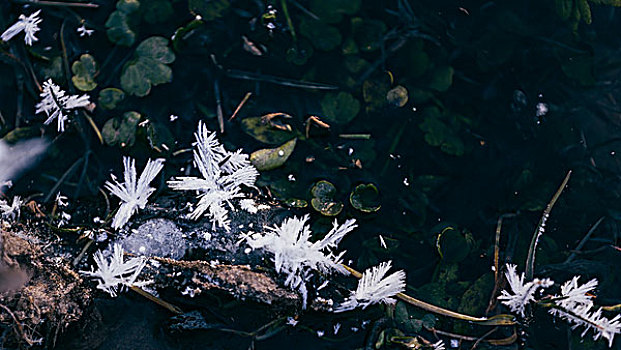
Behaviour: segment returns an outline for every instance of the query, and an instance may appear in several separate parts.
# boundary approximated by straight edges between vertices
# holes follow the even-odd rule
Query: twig
[[[18,3],[35,5],[40,6],[51,6],[70,7],[93,8],[98,8],[99,6],[98,4],[88,3],[68,2],[58,1],[36,0],[11,0],[14,2]]]
[[[427,311],[441,315],[475,323],[480,325],[499,326],[508,326],[516,324],[515,317],[507,314],[501,314],[490,317],[475,317],[463,314],[450,310],[445,309],[422,301],[403,293],[398,293],[395,297],[407,303]],[[361,278],[362,274],[348,266],[344,265],[341,265],[353,276],[357,278]]]
[[[577,253],[581,250],[588,240],[589,240],[593,233],[597,228],[603,221],[605,217],[600,217],[596,223],[592,226],[585,236],[579,243],[570,255],[565,261],[564,264],[570,263],[575,257]]]
[[[14,329],[18,337],[22,339],[31,346],[38,343],[38,342],[31,339],[26,335],[22,326],[17,319],[13,312],[6,306],[2,304],[0,304],[0,308],[1,308],[9,314],[13,320],[15,324],[15,325]]]
[[[55,184],[44,199],[43,202],[45,203],[49,202],[51,198],[57,191],[60,186],[74,170],[79,164],[83,159],[83,157],[79,157],[81,158],[77,159],[57,181]]]
[[[482,341],[492,345],[502,346],[503,345],[509,345],[514,343],[518,338],[515,329],[512,335],[508,337],[500,339],[488,339]],[[478,338],[453,333],[444,331],[442,331],[434,328],[429,331],[445,336],[471,342],[476,342]]]
[[[340,138],[347,139],[352,139],[367,140],[371,138],[371,134],[340,134],[338,135]]]
[[[526,280],[532,280],[534,273],[534,265],[536,249],[540,236],[544,233],[547,220],[556,202],[562,193],[570,178],[572,171],[570,170],[565,177],[561,185],[558,189],[553,196],[551,200],[547,205],[543,213],[538,225],[532,237],[527,257],[526,264],[525,274]]]
[[[495,295],[498,289],[499,285],[498,275],[500,268],[499,264],[500,246],[500,239],[503,220],[506,218],[511,218],[516,216],[516,214],[512,213],[502,215],[498,218],[495,237],[494,254],[494,287],[491,294],[487,309],[486,310],[486,315],[490,312],[492,308],[495,303]]]
[[[252,94],[252,92],[247,92],[246,94],[240,103],[239,103],[234,112],[229,119],[229,121],[233,120],[236,116],[237,114],[245,104],[251,96]]]
[[[135,286],[131,286],[130,289],[138,294],[155,303],[178,315],[185,313],[178,307],[159,298],[147,292],[140,288]]]
[[[219,84],[219,80],[215,78],[214,83],[214,92],[216,101],[217,109],[217,117],[219,125],[220,131],[222,133],[224,133],[224,120],[222,108],[220,89]]]
[[[320,18],[312,12],[301,5],[298,1],[294,0],[289,0],[291,3],[304,13],[310,17],[316,20],[320,20]]]

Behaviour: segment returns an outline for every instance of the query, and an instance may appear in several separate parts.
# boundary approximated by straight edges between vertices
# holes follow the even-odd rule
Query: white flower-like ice
[[[75,95],[66,95],[65,91],[63,90],[50,79],[49,79],[43,83],[43,90],[40,95],[42,99],[36,106],[36,113],[44,112],[48,117],[43,124],[49,125],[54,119],[57,119],[57,130],[63,133],[65,121],[69,118],[67,118],[66,112],[72,109],[88,106],[90,103],[89,96],[85,94],[81,96]]]
[[[547,278],[541,279],[536,278],[529,282],[524,281],[525,277],[523,272],[520,276],[516,271],[517,266],[513,264],[507,264],[507,270],[505,274],[511,288],[511,293],[506,290],[503,290],[497,299],[510,308],[512,312],[517,312],[524,318],[525,307],[531,302],[535,301],[534,294],[539,287],[546,288],[551,286],[555,283],[551,279]]]
[[[156,177],[163,167],[164,159],[148,160],[145,168],[138,179],[135,164],[135,160],[129,157],[124,157],[123,161],[124,165],[124,183],[119,183],[114,175],[112,175],[112,182],[107,181],[104,186],[114,195],[121,199],[121,204],[113,220],[112,226],[117,230],[125,225],[138,209],[144,209],[147,203],[149,197],[156,189],[149,186],[150,182]]]
[[[92,266],[90,271],[80,271],[80,273],[97,280],[98,282],[97,288],[102,290],[115,297],[119,291],[126,287],[130,287],[134,286],[141,287],[151,282],[149,281],[137,281],[138,276],[146,264],[146,260],[142,257],[132,258],[124,262],[124,252],[123,248],[119,243],[115,243],[113,247],[113,251],[109,260],[105,258],[103,253],[99,250],[94,254],[94,258],[96,265],[96,270]]]
[[[24,40],[27,45],[31,46],[33,42],[38,40],[35,35],[40,29],[37,25],[43,21],[39,18],[40,10],[39,10],[26,17],[24,14],[20,14],[18,21],[11,26],[2,33],[0,37],[4,42],[8,41],[18,34],[24,31],[25,35]]]
[[[338,307],[334,309],[334,312],[342,312],[354,309],[359,306],[364,309],[370,305],[378,303],[390,304],[395,302],[393,296],[404,291],[406,286],[405,279],[405,272],[401,270],[390,275],[386,276],[391,267],[391,261],[385,262],[366,270],[363,274],[358,283],[357,289],[342,303]]]
[[[20,214],[20,208],[23,202],[19,196],[15,196],[11,204],[6,200],[0,200],[0,212],[2,219],[14,221],[15,219],[19,218]]]

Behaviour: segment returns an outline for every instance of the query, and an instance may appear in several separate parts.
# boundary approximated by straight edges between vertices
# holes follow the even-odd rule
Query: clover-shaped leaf
[[[303,19],[301,22],[300,27],[301,34],[312,42],[313,46],[319,50],[326,51],[332,50],[340,45],[342,38],[339,30],[335,27],[324,23],[320,21]]]
[[[360,109],[360,102],[350,94],[346,92],[341,92],[337,93],[329,93],[325,95],[321,102],[322,109],[325,119],[331,122],[344,124],[350,122],[358,113]]]
[[[311,207],[325,216],[336,216],[341,212],[344,206],[342,203],[335,200],[336,188],[333,184],[325,180],[320,180],[311,188],[311,194],[313,197],[311,201]]]
[[[99,92],[98,103],[99,106],[105,109],[112,109],[116,108],[117,104],[122,101],[125,97],[125,93],[121,90],[117,88],[105,88]]]
[[[115,117],[108,120],[104,125],[102,131],[102,135],[105,142],[110,146],[119,145],[122,147],[132,146],[135,141],[137,125],[141,117],[139,113],[132,111],[124,113],[123,117]]]
[[[96,88],[97,84],[94,80],[94,76],[97,72],[97,64],[95,60],[91,55],[87,54],[81,55],[79,60],[75,61],[72,65],[71,69],[73,73],[72,80],[73,83],[76,88],[82,91],[90,91]]]
[[[136,0],[135,2],[131,2],[131,7],[129,4],[126,10],[119,9],[111,13],[105,24],[107,30],[106,32],[109,40],[117,45],[126,46],[131,46],[135,42],[136,34],[129,25],[130,20],[129,18],[129,14],[137,2]],[[119,8],[118,2],[116,7]]]
[[[122,73],[120,80],[123,90],[130,94],[143,97],[149,94],[152,86],[158,85],[172,81],[172,69],[166,65],[175,61],[175,56],[168,46],[168,39],[161,37],[155,36],[146,39],[140,43],[136,50],[133,60],[126,64]]]

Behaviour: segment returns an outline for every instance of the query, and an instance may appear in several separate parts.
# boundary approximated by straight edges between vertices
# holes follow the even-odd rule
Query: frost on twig
[[[50,79],[49,79],[43,83],[43,90],[40,96],[43,99],[37,104],[35,113],[39,113],[44,112],[48,117],[43,124],[48,125],[55,119],[57,119],[57,128],[59,132],[63,132],[65,122],[68,118],[67,113],[69,110],[81,107],[87,107],[90,103],[89,96],[85,94],[81,96],[75,95],[64,95],[67,93],[63,90]]]
[[[396,302],[392,297],[405,290],[405,272],[401,270],[394,273],[388,276],[385,275],[391,267],[391,261],[385,262],[366,270],[359,281],[356,291],[353,291],[349,297],[334,310],[334,312],[342,312],[351,310],[359,306],[364,309],[370,305],[378,303],[390,304]]]
[[[135,166],[135,160],[129,157],[124,157],[123,161],[124,165],[124,183],[119,183],[114,175],[112,175],[112,182],[107,181],[104,186],[114,195],[121,199],[121,204],[113,220],[112,226],[117,230],[125,225],[129,220],[139,209],[144,209],[147,203],[149,197],[156,189],[149,186],[150,182],[156,177],[163,167],[164,159],[148,160],[144,170],[138,179]]]
[[[561,294],[535,301],[534,294],[539,287],[546,288],[554,284],[550,279],[535,279],[529,282],[525,282],[523,273],[518,277],[515,265],[508,264],[506,276],[511,288],[512,292],[504,290],[498,298],[501,302],[509,307],[512,311],[524,316],[524,310],[526,305],[532,302],[538,302],[550,308],[549,313],[570,323],[574,329],[580,326],[586,327],[581,335],[583,338],[590,329],[594,332],[594,341],[602,337],[607,339],[611,348],[615,335],[621,333],[621,315],[617,315],[611,319],[602,316],[602,309],[595,306],[590,294],[598,285],[597,279],[593,279],[582,285],[578,285],[579,275],[561,285]]]
[[[317,271],[326,274],[336,271],[342,273],[347,271],[340,265],[342,255],[346,252],[336,253],[335,250],[343,237],[357,227],[354,219],[347,220],[344,224],[340,225],[335,220],[333,227],[323,239],[313,242],[309,241],[312,233],[307,223],[309,216],[307,215],[301,218],[295,217],[285,219],[280,226],[268,227],[263,234],[256,234],[247,238],[248,245],[254,249],[263,249],[273,254],[273,259],[276,271],[286,275],[285,285],[300,292],[303,300],[303,308],[306,309],[308,292],[305,282],[310,278],[313,271]]]
[[[211,221],[214,227],[218,226],[230,230],[230,225],[226,204],[232,207],[230,200],[244,196],[241,192],[240,185],[253,187],[259,172],[250,164],[248,155],[243,153],[239,150],[232,152],[227,151],[216,138],[216,133],[208,130],[205,124],[200,121],[195,136],[196,140],[194,152],[194,163],[199,170],[201,177],[178,177],[167,182],[173,190],[197,191],[199,200],[188,217],[197,221],[201,216],[206,215]]]
[[[146,264],[146,260],[142,257],[132,258],[124,262],[124,252],[123,247],[117,243],[113,247],[113,251],[109,260],[105,258],[103,253],[99,250],[94,254],[94,258],[96,265],[96,270],[92,266],[90,271],[80,271],[80,273],[95,279],[98,283],[97,288],[102,290],[114,297],[126,287],[133,287],[131,286],[141,287],[152,282],[150,281],[137,281],[138,276]]]
[[[504,304],[510,308],[512,312],[516,312],[524,318],[525,307],[531,302],[535,301],[534,294],[540,287],[546,288],[551,286],[555,283],[548,278],[540,279],[535,278],[533,281],[527,282],[524,281],[525,277],[523,272],[520,276],[516,271],[517,266],[513,264],[507,264],[506,278],[509,283],[511,288],[511,292],[504,290],[498,298]]]
[[[4,42],[8,41],[18,34],[24,31],[25,34],[24,39],[25,43],[30,46],[32,45],[33,41],[38,41],[35,35],[40,29],[38,25],[42,20],[39,18],[40,10],[39,10],[26,17],[24,14],[20,14],[18,21],[11,26],[2,33],[0,37]]]
[[[7,220],[13,221],[18,218],[19,218],[20,214],[20,209],[22,202],[21,198],[18,195],[13,198],[12,204],[9,204],[8,200],[0,200],[0,211],[2,219]]]

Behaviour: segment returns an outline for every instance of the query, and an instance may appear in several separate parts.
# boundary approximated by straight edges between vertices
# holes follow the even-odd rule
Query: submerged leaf
[[[97,64],[95,60],[92,55],[86,54],[81,55],[79,60],[75,61],[72,65],[71,69],[73,74],[72,79],[74,86],[78,89],[82,91],[90,91],[96,88],[97,84],[94,80],[93,76],[97,73]]]
[[[331,183],[325,180],[320,180],[311,188],[311,194],[313,197],[311,201],[311,207],[325,216],[336,216],[341,212],[344,206],[343,203],[335,201],[334,198],[336,194],[336,187]]]
[[[320,21],[303,19],[300,25],[300,31],[303,36],[309,39],[315,48],[324,51],[329,51],[334,49],[340,45],[342,38],[339,30],[335,27],[324,23]]]
[[[228,0],[188,0],[188,6],[190,11],[201,16],[204,21],[210,21],[223,16],[225,12],[229,9],[230,5]]]
[[[263,122],[262,117],[253,117],[249,118],[242,119],[241,126],[245,133],[263,143],[270,144],[281,144],[295,137],[295,133],[274,128],[267,123]]]
[[[250,155],[250,161],[257,170],[262,171],[272,170],[281,166],[287,161],[294,149],[296,144],[297,138],[295,138],[276,148],[257,150]]]
[[[128,14],[122,11],[118,10],[111,13],[106,22],[105,25],[107,29],[106,33],[110,41],[117,45],[126,46],[130,46],[134,44],[136,36],[136,34],[129,25],[129,19]]]
[[[349,122],[355,118],[360,109],[360,102],[350,94],[346,92],[341,92],[337,93],[329,93],[325,95],[321,102],[322,111],[325,119],[331,122],[344,124]]]
[[[367,213],[377,212],[381,207],[379,199],[379,191],[374,184],[370,183],[371,184],[361,184],[355,187],[355,189],[351,192],[350,197],[350,202],[352,206],[356,209],[361,211]]]
[[[101,90],[99,94],[98,103],[99,106],[105,109],[112,109],[116,108],[117,104],[121,102],[125,97],[125,93],[121,90],[117,88],[106,88]]]
[[[108,120],[103,126],[102,133],[103,138],[106,143],[111,146],[119,145],[122,147],[132,146],[135,141],[137,125],[141,117],[139,113],[132,111],[124,113],[123,117],[115,117]]]
[[[136,50],[134,60],[130,61],[124,68],[120,80],[122,87],[127,93],[142,97],[148,95],[152,86],[158,85],[172,81],[172,69],[166,65],[172,63],[175,59],[175,55],[168,46],[168,39],[161,37],[155,36],[146,39],[140,43]]]

